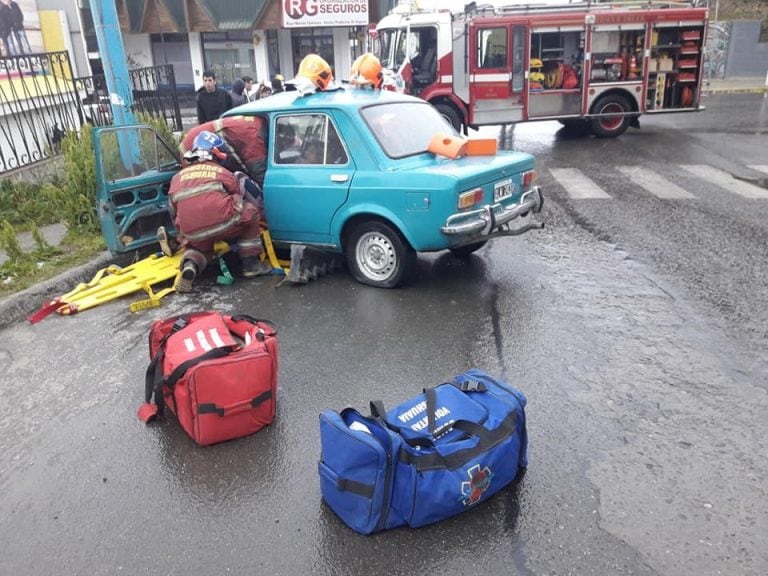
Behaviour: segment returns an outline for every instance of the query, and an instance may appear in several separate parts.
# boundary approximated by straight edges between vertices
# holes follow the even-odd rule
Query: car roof
[[[304,95],[297,91],[282,92],[256,101],[245,104],[227,111],[223,116],[250,115],[276,112],[297,111],[305,109],[357,109],[368,104],[383,103],[404,102],[425,103],[425,101],[415,97],[384,90],[359,89],[346,85],[335,90],[318,92],[312,94]]]

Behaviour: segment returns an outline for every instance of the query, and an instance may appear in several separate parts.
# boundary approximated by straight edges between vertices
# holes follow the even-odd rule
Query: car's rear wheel
[[[480,249],[487,244],[487,240],[485,240],[465,245],[452,248],[450,250],[453,255],[458,257],[463,258],[467,257],[475,252]]]
[[[345,254],[348,266],[354,278],[361,283],[384,288],[392,288],[398,286],[404,281],[407,272],[415,258],[415,253],[398,232],[386,223],[378,221],[368,221],[357,225],[352,231],[348,237],[345,248]]]

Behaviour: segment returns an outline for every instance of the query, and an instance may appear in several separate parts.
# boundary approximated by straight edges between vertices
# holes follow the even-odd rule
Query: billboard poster
[[[367,26],[369,22],[369,13],[368,0],[281,0],[283,28],[353,26]]]
[[[0,0],[0,53],[5,57],[44,52],[43,42],[37,8],[36,0]]]

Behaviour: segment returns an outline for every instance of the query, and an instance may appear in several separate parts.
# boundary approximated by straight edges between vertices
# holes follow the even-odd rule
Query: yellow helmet
[[[297,75],[309,79],[316,87],[320,91],[327,89],[333,80],[333,76],[331,67],[323,58],[316,54],[308,54],[300,63]]]
[[[350,83],[355,85],[362,86],[370,85],[375,89],[381,89],[384,79],[382,66],[378,58],[373,53],[364,53],[356,59],[351,68]]]

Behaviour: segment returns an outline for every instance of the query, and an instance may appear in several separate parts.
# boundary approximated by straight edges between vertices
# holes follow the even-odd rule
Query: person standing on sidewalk
[[[232,107],[232,100],[230,94],[217,86],[215,73],[207,69],[203,74],[203,85],[197,92],[197,118],[199,124],[218,119],[221,115]]]
[[[245,93],[245,84],[242,79],[238,79],[240,78],[234,80],[232,88],[229,93],[230,97],[232,101],[232,107],[236,107],[246,103],[247,99]]]
[[[226,159],[223,140],[215,133],[204,131],[196,136],[192,150],[185,154],[185,158],[190,164],[175,175],[171,182],[169,192],[169,207],[182,249],[181,275],[176,283],[176,291],[182,293],[191,292],[193,283],[214,257],[214,246],[217,241],[238,241],[243,277],[254,277],[269,274],[273,267],[261,257],[264,251],[261,238],[263,215],[259,205],[251,199],[246,191],[248,183],[240,180],[248,178],[243,174],[240,178],[221,165]]]
[[[17,49],[20,54],[31,53],[31,49],[29,43],[24,26],[24,15],[18,3],[13,0],[8,1],[11,10],[12,20],[12,29],[16,42]]]

